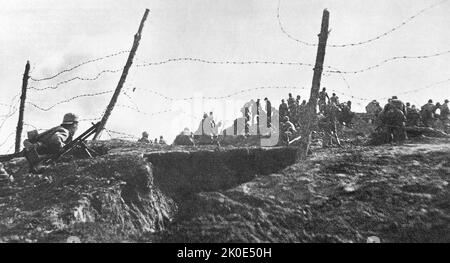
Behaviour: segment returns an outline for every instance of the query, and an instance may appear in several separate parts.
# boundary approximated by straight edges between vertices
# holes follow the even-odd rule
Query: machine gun
[[[40,163],[44,164],[48,164],[57,160],[63,156],[70,152],[76,148],[79,148],[83,150],[85,154],[89,157],[97,156],[99,154],[85,145],[85,140],[95,133],[100,125],[100,121],[96,123],[92,123],[92,126],[87,130],[69,143],[64,146],[58,153],[43,157],[38,155],[35,148],[28,151],[25,149],[20,152],[12,154],[6,155],[0,155],[0,161],[8,161],[14,158],[22,157],[26,157],[30,164],[36,165]]]
[[[56,161],[63,156],[70,152],[76,148],[80,148],[91,158],[98,155],[98,153],[91,149],[85,144],[85,140],[95,133],[100,125],[100,121],[96,123],[92,123],[92,126],[83,133],[62,148],[61,151],[48,157],[47,157],[40,161],[41,163],[46,164]]]

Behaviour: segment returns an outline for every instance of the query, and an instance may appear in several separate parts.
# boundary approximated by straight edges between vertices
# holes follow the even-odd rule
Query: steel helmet
[[[78,123],[78,116],[72,113],[68,113],[64,115],[62,124],[71,124]]]

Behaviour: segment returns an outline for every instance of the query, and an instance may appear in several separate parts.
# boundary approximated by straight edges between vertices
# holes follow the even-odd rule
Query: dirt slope
[[[290,166],[279,173],[261,177],[232,189],[224,191],[206,192],[194,196],[183,207],[176,220],[160,237],[161,242],[366,242],[368,237],[377,236],[384,242],[450,242],[450,139],[430,139],[425,142],[398,146],[358,147],[317,153],[315,157],[303,163]]]

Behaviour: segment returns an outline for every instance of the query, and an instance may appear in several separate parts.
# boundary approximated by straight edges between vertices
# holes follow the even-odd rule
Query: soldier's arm
[[[68,131],[64,129],[60,129],[53,134],[48,141],[48,147],[49,147],[51,151],[57,152],[61,150],[65,145],[70,135]]]

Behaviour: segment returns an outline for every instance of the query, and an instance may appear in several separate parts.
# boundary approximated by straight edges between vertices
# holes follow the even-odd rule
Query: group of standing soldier
[[[450,125],[450,113],[448,105],[449,100],[445,100],[443,104],[437,103],[435,105],[431,99],[426,104],[422,106],[420,110],[414,105],[411,105],[408,101],[405,105],[397,96],[393,96],[392,98],[388,99],[388,103],[382,108],[376,100],[372,101],[366,106],[366,110],[375,124],[382,130],[382,132],[386,137],[386,142],[402,142],[408,138],[404,127],[417,127],[421,126],[426,127],[433,127],[438,120],[446,127]]]

